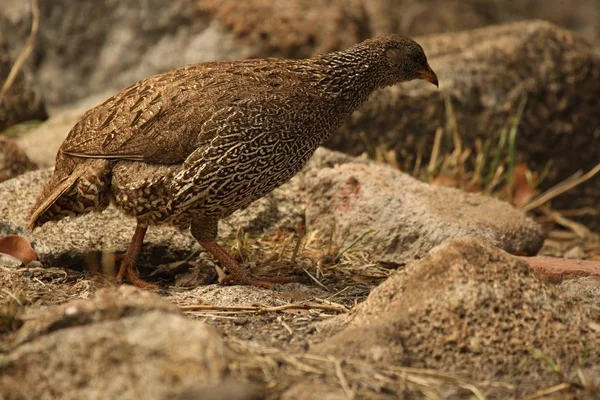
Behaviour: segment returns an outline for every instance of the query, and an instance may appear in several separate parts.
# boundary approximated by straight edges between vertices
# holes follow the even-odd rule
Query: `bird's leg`
[[[121,283],[125,278],[133,285],[141,288],[153,290],[158,290],[158,286],[142,280],[138,275],[136,266],[143,242],[144,237],[147,229],[147,226],[138,222],[131,242],[122,260],[119,271],[117,275],[117,282]]]
[[[232,257],[215,241],[204,241],[198,240],[199,244],[203,246],[208,251],[219,261],[229,274],[224,278],[223,283],[232,282],[243,284],[268,288],[272,288],[274,284],[278,283],[283,284],[297,281],[292,277],[265,277],[253,275],[244,268]]]
[[[214,218],[204,218],[204,219],[192,222],[191,232],[194,237],[199,243],[203,247],[218,260],[228,273],[222,283],[233,282],[241,284],[270,288],[275,284],[280,284],[296,282],[296,279],[292,277],[268,277],[256,276],[252,274],[244,268],[219,245],[215,240],[217,235],[218,223],[218,219]]]

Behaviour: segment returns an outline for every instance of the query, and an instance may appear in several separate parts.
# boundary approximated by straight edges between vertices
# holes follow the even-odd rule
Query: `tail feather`
[[[64,162],[56,168],[53,177],[43,190],[32,209],[29,218],[28,227],[31,231],[46,222],[52,220],[59,220],[67,216],[79,215],[93,211],[102,211],[109,204],[110,181],[111,175],[109,161],[105,160],[78,160],[75,165]]]
[[[70,175],[61,179],[57,182],[54,177],[47,183],[32,209],[30,215],[28,225],[28,229],[32,232],[37,226],[46,221],[40,221],[41,217],[67,192],[71,190],[76,184],[79,178],[83,175],[83,170],[78,173],[77,169]]]

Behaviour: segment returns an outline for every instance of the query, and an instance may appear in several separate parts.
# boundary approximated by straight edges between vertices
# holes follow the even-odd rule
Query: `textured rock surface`
[[[338,167],[310,170],[305,178],[309,193],[306,212],[306,222],[308,227],[325,231],[327,238],[333,229],[334,241],[343,248],[364,234],[357,247],[382,260],[402,264],[422,257],[433,247],[448,239],[464,236],[479,237],[510,252],[523,252],[534,255],[543,244],[543,233],[538,225],[508,204],[479,194],[470,194],[454,189],[428,185],[389,167],[374,164],[347,163]],[[369,229],[375,231],[364,235]]]
[[[391,277],[372,292],[365,302],[356,307],[349,316],[339,317],[349,325],[339,333],[313,348],[317,353],[425,368],[438,368],[483,379],[496,376],[535,377],[551,375],[540,360],[528,363],[526,368],[518,368],[525,358],[536,359],[536,351],[559,364],[565,373],[573,372],[578,366],[584,369],[597,365],[600,360],[597,353],[589,351],[600,345],[590,309],[561,297],[556,289],[545,281],[523,261],[478,240],[469,238],[450,241],[434,249],[423,259],[410,265]]]
[[[386,149],[395,149],[398,157],[414,159],[419,152],[426,157],[430,154],[436,129],[446,126],[445,95],[451,99],[459,131],[465,144],[474,148],[475,138],[493,138],[494,146],[501,129],[512,120],[524,96],[527,101],[519,127],[517,149],[538,172],[549,159],[553,161],[553,172],[548,176],[546,184],[552,184],[569,176],[579,169],[590,169],[597,164],[600,151],[600,114],[596,112],[600,107],[600,52],[576,35],[545,22],[531,21],[418,39],[426,50],[431,65],[439,77],[441,92],[419,82],[390,88],[376,92],[368,103],[355,113],[343,128],[326,145],[341,151],[357,154],[379,145]],[[589,186],[600,187],[599,176]]]
[[[353,159],[342,154],[320,149],[306,169],[287,184],[224,221],[220,226],[222,237],[232,234],[240,227],[250,233],[259,233],[276,228],[293,230],[306,219],[306,227],[308,231],[321,230],[326,232],[335,226],[334,244],[345,247],[367,230],[374,229],[378,231],[364,237],[359,244],[361,249],[383,260],[404,263],[424,255],[428,250],[447,239],[467,235],[483,238],[511,252],[535,253],[541,245],[543,238],[539,226],[506,203],[483,196],[466,194],[458,190],[427,185],[391,168]],[[133,220],[123,217],[113,206],[101,213],[88,214],[76,219],[67,218],[56,223],[47,223],[33,233],[34,246],[45,264],[64,266],[81,265],[87,254],[107,250],[124,250],[131,239],[134,227]],[[21,234],[30,208],[45,181],[50,178],[51,170],[38,170],[0,184],[0,195],[5,201],[0,204],[0,219],[7,234]],[[142,265],[155,265],[185,258],[193,250],[199,247],[190,236],[166,225],[149,229],[141,261]]]
[[[48,310],[27,322],[22,329],[38,324],[46,327],[4,356],[0,362],[0,394],[5,398],[59,398],[63,399],[104,398],[136,399],[141,398],[170,399],[192,384],[210,386],[217,384],[225,375],[230,354],[216,330],[202,323],[189,320],[178,313],[176,307],[163,301],[156,295],[148,293],[136,294],[126,286],[117,291],[101,290],[93,300],[78,300]]]
[[[125,250],[133,234],[135,222],[128,219],[112,207],[99,214],[88,214],[78,219],[62,221],[56,224],[47,224],[33,234],[33,247],[38,251],[41,261],[46,265],[72,266],[84,264],[87,254],[107,250]],[[2,220],[10,222],[16,233],[28,235],[23,228],[32,205],[44,184],[51,177],[51,170],[45,169],[31,172],[10,180],[3,183],[0,190],[3,201],[0,205],[0,224],[7,225]],[[153,259],[154,265],[178,259],[184,259],[194,247],[194,239],[168,227],[159,227],[148,232],[146,245],[142,255],[142,260]]]
[[[29,171],[36,169],[37,165],[29,159],[27,155],[14,140],[0,136],[0,182],[4,181]]]

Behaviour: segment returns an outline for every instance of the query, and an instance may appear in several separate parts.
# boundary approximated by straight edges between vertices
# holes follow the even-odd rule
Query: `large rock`
[[[324,342],[313,347],[312,351],[326,355],[406,366],[440,369],[453,373],[468,374],[472,379],[515,378],[510,382],[539,387],[542,383],[546,388],[553,374],[545,366],[543,359],[556,363],[566,375],[580,368],[588,373],[587,369],[594,368],[597,375],[600,371],[600,355],[590,350],[598,347],[600,342],[591,309],[560,296],[557,290],[544,280],[523,261],[477,239],[464,238],[447,242],[435,248],[424,258],[399,271],[371,292],[366,301],[355,307],[349,315],[337,318],[346,327]]]
[[[24,68],[20,69],[10,87],[1,100],[0,98],[0,132],[19,122],[33,120],[42,120],[47,118],[46,110],[39,88],[37,87],[34,73],[28,64]],[[13,56],[8,42],[3,37],[1,27],[0,30],[0,90],[5,83],[15,64],[17,56]],[[21,47],[11,49],[22,51]],[[0,28],[2,19],[0,16]]]
[[[231,354],[215,329],[199,322],[190,320],[179,313],[176,307],[161,300],[157,295],[148,293],[140,294],[126,286],[118,290],[102,290],[91,300],[76,300],[31,316],[21,329],[30,333],[26,341],[16,342],[17,346],[0,360],[0,394],[4,398],[35,399],[58,398],[65,399],[104,398],[135,399],[139,398],[170,399],[191,386],[212,386],[224,380]]]
[[[497,145],[499,133],[512,121],[522,100],[526,100],[523,116],[520,122],[516,145],[517,150],[533,169],[540,171],[550,159],[553,163],[550,175],[546,178],[545,185],[554,184],[581,169],[588,170],[598,164],[600,112],[600,52],[577,35],[545,22],[531,21],[456,33],[419,38],[440,81],[440,91],[422,82],[415,82],[378,91],[327,143],[328,147],[354,154],[379,146],[387,150],[393,149],[400,160],[413,159],[420,153],[427,159],[431,152],[436,128],[447,126],[446,97],[452,104],[459,132],[465,145],[474,149],[475,139],[491,139],[493,150]],[[599,188],[600,176],[588,185]]]
[[[4,181],[19,175],[25,172],[33,170],[37,168],[36,164],[30,160],[26,153],[22,150],[14,140],[0,136],[0,182]]]
[[[242,0],[191,0],[197,10],[209,18],[217,21],[228,31],[232,32],[241,42],[254,46],[262,54],[290,57],[306,57],[319,52],[333,51],[371,36],[386,33],[397,33],[414,36],[463,30],[533,18],[540,18],[579,32],[592,42],[600,38],[600,4],[594,0],[575,0],[569,3],[559,0],[506,0],[501,3],[495,0],[293,0],[284,2],[276,0],[257,0],[250,2]],[[266,21],[264,15],[270,15]],[[444,12],[436,12],[442,8]]]
[[[88,109],[92,108],[102,102],[107,98],[114,94],[111,90],[87,97],[85,99],[69,105],[61,110],[54,113],[48,120],[34,128],[18,136],[16,140],[20,146],[28,156],[32,160],[41,168],[54,166],[55,161],[58,150],[70,131]]]
[[[348,245],[366,230],[377,230],[363,239],[357,246],[374,257],[398,263],[402,263],[424,255],[428,250],[446,239],[469,235],[487,240],[511,252],[535,253],[542,244],[542,232],[538,226],[508,204],[480,195],[467,195],[455,189],[429,186],[391,168],[360,160],[338,153],[319,149],[305,170],[290,182],[224,221],[220,226],[221,238],[234,234],[239,227],[252,234],[259,234],[276,229],[293,230],[305,220],[307,231],[321,230],[327,238],[333,223],[337,226],[332,239],[341,247]],[[101,213],[91,213],[75,219],[67,218],[55,223],[47,223],[32,234],[34,246],[45,264],[61,266],[77,266],[84,262],[87,254],[104,250],[125,250],[132,236],[135,223],[112,207]],[[0,222],[3,234],[27,234],[24,229],[29,210],[44,184],[51,176],[51,169],[45,169],[25,174],[0,184]],[[197,245],[190,235],[165,225],[149,229],[141,260],[142,265],[155,265],[185,258]]]
[[[543,235],[539,226],[525,215],[508,204],[480,194],[471,194],[450,188],[428,185],[389,167],[370,163],[358,163],[350,162],[338,167],[310,170],[305,178],[309,195],[306,211],[306,222],[308,227],[326,232],[325,237],[333,237],[334,241],[343,248],[361,238],[355,247],[376,256],[379,260],[403,264],[422,257],[432,248],[448,239],[464,236],[479,237],[512,253],[535,254],[542,247]]]
[[[180,0],[176,1],[153,0],[141,2],[133,0],[121,1],[104,1],[86,0],[75,3],[69,0],[39,1],[41,22],[36,44],[35,54],[38,58],[35,73],[46,102],[51,106],[72,102],[93,93],[110,89],[120,89],[142,78],[190,63],[220,59],[246,58],[255,54],[251,47],[242,45],[237,41],[217,23],[195,14],[189,2]],[[31,23],[30,2],[2,0],[4,10],[0,24],[4,36],[12,43],[24,43]]]

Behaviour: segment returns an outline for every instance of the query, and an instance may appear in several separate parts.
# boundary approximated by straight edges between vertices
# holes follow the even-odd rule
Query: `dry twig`
[[[231,306],[201,305],[186,305],[180,306],[180,309],[186,312],[193,311],[238,311],[257,313],[279,312],[292,309],[329,311],[341,313],[345,313],[349,310],[345,307],[338,304],[326,304],[304,303],[292,303],[279,306],[266,307],[264,306]]]
[[[40,15],[38,0],[31,0],[32,16],[32,21],[31,30],[24,47],[12,67],[0,91],[0,105],[2,102],[4,97],[14,82],[24,63],[31,53],[33,49],[33,44],[39,28],[39,13]]]
[[[544,204],[554,198],[564,193],[569,191],[590,179],[600,172],[600,164],[599,164],[582,176],[579,172],[562,182],[556,185],[521,208],[525,212],[530,211]]]

